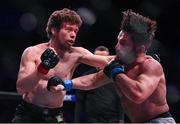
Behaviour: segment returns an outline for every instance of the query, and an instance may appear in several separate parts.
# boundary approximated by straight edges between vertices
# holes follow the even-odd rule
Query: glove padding
[[[58,77],[56,76],[51,77],[48,81],[47,86],[47,90],[51,91],[50,90],[50,88],[53,86],[61,85],[64,86],[64,90],[71,90],[72,88],[72,81],[70,80],[64,80],[64,81]]]
[[[103,70],[103,71],[109,78],[114,79],[115,79],[116,75],[120,73],[124,73],[124,68],[119,60],[114,60],[112,61],[106,65],[104,69]]]
[[[56,54],[52,49],[48,48],[43,52],[43,54],[41,56],[41,62],[39,66],[38,67],[38,71],[42,73],[43,74],[47,74],[50,69],[55,67],[59,61],[59,58],[57,54],[56,56]]]

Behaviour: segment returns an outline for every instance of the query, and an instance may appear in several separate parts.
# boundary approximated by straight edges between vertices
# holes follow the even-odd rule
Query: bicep
[[[142,75],[138,76],[137,82],[138,81],[140,85],[140,89],[144,91],[145,92],[153,92],[157,86],[160,79],[158,76],[145,74],[140,74]]]
[[[18,78],[22,78],[28,75],[34,71],[36,67],[34,59],[32,53],[31,55],[31,51],[28,49],[26,49],[23,53],[21,59],[19,71]]]
[[[152,65],[154,66],[146,66],[145,69],[144,69],[142,74],[141,74],[137,77],[137,81],[138,81],[140,85],[139,86],[140,90],[142,90],[144,94],[148,95],[152,94],[157,87],[157,85],[158,85],[162,75],[162,71],[161,68],[156,65]]]

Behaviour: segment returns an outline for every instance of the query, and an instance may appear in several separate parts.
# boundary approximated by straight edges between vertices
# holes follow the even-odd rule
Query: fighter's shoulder
[[[146,62],[151,64],[160,65],[159,61],[155,58],[149,55],[147,55],[144,62],[145,64]]]
[[[160,72],[161,74],[162,70],[163,70],[161,65],[157,60],[150,56],[147,56],[143,63],[142,62],[142,67],[146,70],[154,72]]]
[[[33,55],[34,53],[34,55],[42,51],[41,49],[44,48],[42,47],[46,45],[43,43],[40,44],[34,45],[28,47],[23,51],[23,55]]]

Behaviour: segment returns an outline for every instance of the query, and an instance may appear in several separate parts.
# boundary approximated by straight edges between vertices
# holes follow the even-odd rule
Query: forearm
[[[72,89],[76,89],[87,90],[93,89],[99,87],[103,85],[112,82],[109,80],[110,79],[106,77],[102,71],[97,73],[87,75],[85,76],[79,77],[72,80],[63,80],[57,76],[55,76],[51,77],[48,81],[47,88],[48,90],[54,92],[58,92],[63,90],[67,90],[68,91]]]
[[[94,88],[95,86],[94,82],[95,83],[94,81],[93,83],[93,75],[95,74],[91,74],[91,75],[82,76],[82,77],[75,78],[72,80],[73,84],[73,89],[74,89],[89,90]]]
[[[116,82],[123,94],[129,99],[134,102],[138,103],[142,101],[143,90],[142,90],[140,82],[137,81],[130,78],[126,75],[122,73],[120,74],[118,74],[115,79]]]
[[[110,79],[107,78],[102,71],[101,71],[97,73],[91,74],[84,76],[76,78],[72,80],[73,84],[73,88],[75,89],[88,90],[96,88],[108,83],[111,82]]]
[[[40,74],[36,71],[38,70],[35,70],[35,71],[27,76],[22,76],[21,74],[18,78],[16,87],[18,92],[18,93],[22,94],[26,92],[31,91],[33,88],[34,90],[34,88],[37,84],[41,78]]]
[[[115,58],[115,56],[101,56],[102,58],[100,59],[102,59],[100,63],[99,62],[96,64],[101,64],[99,66],[100,68],[104,68],[109,62]]]
[[[107,64],[111,59],[115,58],[115,56],[106,56],[92,55],[86,55],[82,56],[79,60],[80,63],[82,63],[92,66],[97,67],[104,68],[105,64],[106,66]]]

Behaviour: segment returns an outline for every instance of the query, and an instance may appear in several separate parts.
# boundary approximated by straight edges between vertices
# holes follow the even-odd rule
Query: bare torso
[[[164,74],[162,74],[159,81],[158,85],[154,92],[144,101],[141,103],[136,103],[131,100],[130,100],[120,91],[120,88],[118,88],[119,90],[118,90],[121,95],[120,94],[122,101],[122,105],[129,118],[134,122],[143,122],[153,118],[160,114],[168,111],[169,109],[166,99],[166,94],[165,79]],[[148,59],[153,59],[150,57],[146,57],[145,59],[141,61],[141,60],[135,65],[127,69],[126,72],[127,76],[131,78],[132,79],[136,80],[138,76],[142,73],[143,67],[144,62]],[[152,65],[148,66],[151,67],[151,66]],[[161,69],[163,68],[158,68]],[[118,85],[116,86],[118,87]]]
[[[37,70],[37,68],[41,62],[40,58],[42,54],[46,49],[50,47],[49,43],[43,43],[38,45],[27,48],[23,53],[21,60],[20,68],[18,76],[17,85],[17,92],[23,95],[23,99],[28,102],[40,106],[47,107],[51,108],[60,107],[63,105],[64,95],[65,97],[66,92],[61,90],[57,92],[51,92],[46,89],[48,80],[49,79],[54,76],[57,76],[63,80],[70,79],[72,78],[73,73],[75,69],[79,64],[80,63],[82,63],[97,67],[103,67],[115,56],[100,56],[92,54],[90,51],[81,47],[72,47],[68,50],[65,51],[61,50],[58,52],[56,51],[60,59],[59,63],[52,69],[51,68],[47,75],[40,74]],[[63,47],[58,47],[61,48]]]
[[[23,99],[26,101],[34,104],[40,106],[51,107],[49,108],[61,107],[63,104],[63,100],[66,93],[67,92],[63,91],[56,93],[49,92],[46,88],[47,84],[49,78],[56,75],[57,76],[64,80],[65,79],[71,79],[72,76],[75,69],[78,64],[78,60],[80,56],[81,55],[77,52],[78,50],[78,48],[73,48],[71,52],[66,52],[63,57],[60,57],[60,60],[58,64],[52,69],[50,69],[50,70],[47,75],[46,75],[38,81],[33,91],[30,91],[24,94],[23,95]],[[46,42],[45,44],[41,44],[36,46],[33,48],[36,53],[32,55],[34,59],[36,67],[40,64],[40,57],[41,55],[47,47],[47,46]],[[33,78],[32,81],[33,83]]]

